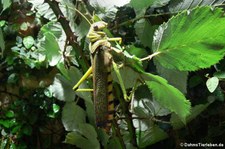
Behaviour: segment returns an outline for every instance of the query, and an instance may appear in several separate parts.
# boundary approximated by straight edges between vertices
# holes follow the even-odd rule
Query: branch
[[[78,62],[81,66],[84,71],[86,71],[87,70],[89,66],[87,61],[82,51],[82,49],[77,42],[77,37],[73,32],[69,24],[69,22],[64,15],[60,9],[57,1],[53,0],[45,0],[45,2],[49,4],[50,8],[52,9],[54,13],[57,16],[58,20],[58,21],[61,25],[67,37],[69,44],[74,48],[72,49],[76,49],[75,52],[75,56]]]
[[[117,95],[116,95],[120,103],[122,112],[123,113],[125,117],[125,121],[127,122],[128,130],[130,134],[130,141],[133,146],[137,147],[137,143],[136,136],[135,128],[133,124],[132,115],[132,113],[130,113],[129,108],[129,103],[127,102],[123,99],[122,100],[118,94],[119,94],[120,90],[119,92],[119,87],[117,86],[115,86],[116,93]]]

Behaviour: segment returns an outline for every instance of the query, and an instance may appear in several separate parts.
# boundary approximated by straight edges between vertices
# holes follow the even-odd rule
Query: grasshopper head
[[[95,31],[100,31],[107,27],[107,23],[103,21],[98,21],[100,22],[95,22],[93,25],[94,32]]]

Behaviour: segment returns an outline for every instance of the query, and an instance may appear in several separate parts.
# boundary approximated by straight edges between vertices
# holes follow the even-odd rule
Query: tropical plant
[[[41,0],[29,0],[25,2],[7,0],[1,2],[0,31],[0,63],[0,83],[0,101],[1,113],[0,120],[1,138],[0,143],[2,148],[31,148],[33,144],[41,148],[57,148],[63,139],[65,143],[84,149],[95,148],[146,148],[157,144],[170,137],[174,138],[171,148],[177,147],[182,140],[178,134],[172,136],[171,132],[176,133],[184,129],[206,111],[208,111],[208,117],[215,115],[210,107],[222,107],[224,100],[224,85],[225,25],[224,12],[223,7],[225,1],[219,0],[142,0],[131,0],[123,4],[118,2],[67,0],[63,1]],[[127,92],[132,98],[128,101],[124,100],[119,81],[113,71],[115,105],[115,121],[109,135],[95,126],[95,115],[91,92],[73,92],[73,87],[90,67],[90,53],[86,36],[90,28],[90,23],[98,20],[102,20],[108,23],[108,29],[104,30],[108,37],[119,37],[123,39],[122,45],[112,43],[113,47],[120,49],[122,54],[114,54],[113,58],[119,68]],[[224,127],[224,113],[217,127],[212,128],[220,130]],[[88,79],[80,88],[92,88],[92,81]],[[29,140],[29,136],[33,136],[37,143],[21,143],[24,139]],[[57,138],[55,141],[49,137],[46,141],[44,135],[52,135]],[[207,142],[209,136],[197,141]],[[43,145],[39,139],[45,140]]]

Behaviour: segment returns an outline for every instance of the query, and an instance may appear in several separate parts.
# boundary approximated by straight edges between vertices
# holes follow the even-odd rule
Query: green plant
[[[1,19],[0,34],[1,61],[0,70],[8,73],[0,73],[4,85],[0,90],[2,94],[8,83],[12,86],[19,85],[13,93],[14,98],[9,100],[12,105],[18,103],[20,98],[29,100],[22,100],[21,107],[28,105],[41,112],[45,109],[46,103],[50,102],[43,117],[47,122],[49,117],[57,120],[57,112],[61,112],[63,126],[67,132],[64,142],[82,148],[146,148],[171,136],[170,132],[176,132],[183,129],[190,123],[196,120],[204,112],[208,108],[216,106],[218,102],[224,102],[224,72],[225,36],[224,17],[223,2],[210,0],[198,1],[178,0],[152,0],[146,1],[133,0],[119,8],[112,7],[113,3],[88,3],[81,1],[43,1],[29,0],[26,4],[27,12],[22,12],[30,21],[10,23],[11,20]],[[120,72],[128,94],[132,90],[133,99],[128,102],[124,101],[121,90],[114,76],[114,85],[117,108],[116,112],[117,118],[111,134],[106,134],[95,126],[94,106],[91,93],[76,93],[72,89],[84,72],[88,69],[90,60],[86,35],[90,27],[87,21],[92,19],[93,9],[100,18],[109,23],[108,29],[104,30],[109,37],[122,37],[123,45],[118,48],[123,50],[122,55],[115,55],[114,59],[116,63],[121,65]],[[20,116],[15,115],[21,108],[11,106],[4,111],[6,117],[0,117],[0,126],[4,132],[3,141],[7,142],[11,136],[9,129],[27,127],[24,131],[19,132],[24,135],[30,135],[34,127],[27,125],[27,121],[18,122],[17,120]],[[17,2],[9,3],[3,2],[2,13],[12,14],[6,11]],[[36,33],[25,34],[32,27],[28,24],[32,24],[39,29]],[[177,139],[173,139],[172,147],[178,146],[180,139],[175,135],[171,135]],[[91,88],[92,83],[89,79],[86,83],[82,84],[81,88]],[[223,128],[222,117],[220,126],[206,129],[210,131]],[[16,35],[12,41],[6,37]],[[13,94],[7,89],[6,95]],[[207,118],[216,113],[211,112]],[[31,4],[35,11],[30,10]],[[202,92],[199,96],[195,91]],[[38,97],[33,96],[39,91]],[[12,113],[8,118],[7,113]],[[37,125],[37,119],[33,124]],[[35,114],[32,118],[39,116]],[[35,104],[37,98],[39,102]],[[11,123],[15,119],[15,123]]]

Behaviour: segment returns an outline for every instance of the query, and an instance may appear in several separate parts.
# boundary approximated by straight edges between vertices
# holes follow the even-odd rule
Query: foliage
[[[225,74],[224,45],[224,12],[223,7],[224,1],[204,0],[199,1],[179,0],[132,0],[121,3],[92,1],[90,3],[82,1],[55,1],[47,0],[43,1],[31,0],[27,2],[9,1],[1,1],[0,30],[0,106],[1,110],[0,123],[1,137],[0,142],[1,148],[56,148],[97,148],[149,148],[147,147],[166,148],[160,142],[169,143],[173,149],[183,140],[187,142],[202,142],[213,143],[218,138],[224,138],[225,132],[214,134],[212,130],[223,130],[224,126],[220,124],[225,120],[225,114],[215,110],[224,108]],[[72,88],[77,83],[89,66],[91,61],[88,46],[89,41],[85,38],[91,23],[100,20],[108,21],[108,28],[104,30],[108,37],[123,37],[122,45],[112,42],[112,46],[120,49],[122,53],[112,53],[114,61],[119,67],[120,73],[127,92],[131,96],[130,101],[125,101],[119,85],[121,83],[113,72],[115,99],[116,106],[115,111],[116,117],[109,135],[103,129],[96,127],[94,106],[91,92],[74,92]],[[198,132],[198,128],[202,125],[201,120],[207,121],[218,116],[216,123],[207,122],[207,128],[201,130],[210,133],[202,136]],[[78,88],[92,88],[93,83],[90,78]],[[190,138],[188,134],[187,125],[196,135],[196,139]]]

